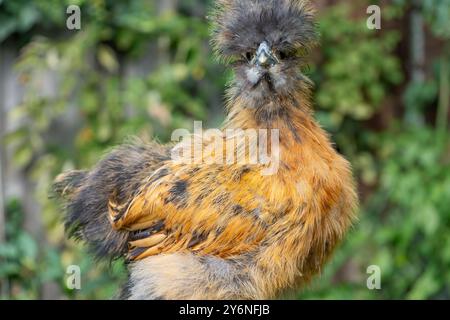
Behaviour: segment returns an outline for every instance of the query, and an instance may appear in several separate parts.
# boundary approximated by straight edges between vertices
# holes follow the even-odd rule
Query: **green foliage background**
[[[62,298],[111,298],[126,275],[122,261],[101,265],[94,263],[81,246],[65,240],[60,219],[60,208],[48,195],[49,186],[56,175],[64,169],[90,167],[111,147],[122,142],[131,135],[156,138],[165,143],[174,128],[191,127],[193,120],[207,120],[210,126],[217,126],[223,116],[217,109],[229,74],[213,60],[208,43],[209,31],[206,16],[210,0],[184,0],[173,10],[160,14],[157,1],[65,0],[10,1],[0,0],[0,42],[19,41],[23,48],[16,69],[26,90],[25,98],[9,115],[9,119],[20,119],[21,127],[5,136],[2,142],[14,147],[14,161],[36,184],[34,197],[40,202],[46,233],[45,241],[33,237],[22,229],[23,210],[20,201],[10,198],[7,206],[6,243],[0,245],[0,277],[9,288],[2,298],[33,299],[42,297],[43,286],[49,282],[58,283]],[[318,278],[307,288],[297,294],[296,298],[357,299],[450,299],[450,151],[448,122],[450,63],[450,0],[424,0],[421,9],[431,37],[442,44],[436,55],[428,58],[430,66],[425,82],[410,82],[404,55],[399,48],[406,43],[405,25],[410,8],[408,0],[383,1],[383,28],[380,32],[366,28],[365,0],[324,7],[319,13],[321,47],[313,53],[309,76],[316,82],[315,99],[317,119],[332,135],[337,147],[352,163],[359,183],[361,200],[360,220]],[[82,30],[67,31],[65,8],[70,4],[79,4],[82,12]],[[80,265],[82,272],[82,290],[67,290],[65,268],[72,264]],[[42,96],[42,74],[49,70],[57,74],[59,89],[56,96]],[[379,265],[382,273],[382,290],[368,290],[366,268],[371,265]],[[153,66],[150,71],[140,75],[124,75],[124,63],[141,60]],[[78,125],[65,131],[64,135],[54,134],[64,121],[76,117]],[[151,57],[144,55],[149,45],[154,46]]]

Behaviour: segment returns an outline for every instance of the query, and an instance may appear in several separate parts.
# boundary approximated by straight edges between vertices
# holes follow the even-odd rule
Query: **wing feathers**
[[[261,211],[258,201],[258,195],[253,194],[249,188],[242,185],[236,185],[240,182],[230,176],[228,180],[224,176],[208,174],[210,167],[200,168],[194,170],[176,165],[164,168],[164,174],[146,181],[133,198],[122,204],[112,198],[108,206],[110,221],[115,229],[132,231],[130,238],[128,259],[137,260],[156,254],[189,251],[204,255],[209,254],[223,257],[227,257],[251,250],[261,242],[266,233],[267,222],[261,219],[263,214],[253,214]]]

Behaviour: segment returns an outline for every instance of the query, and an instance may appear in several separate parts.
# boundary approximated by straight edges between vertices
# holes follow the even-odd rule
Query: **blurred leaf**
[[[119,67],[116,56],[112,49],[107,46],[103,45],[101,45],[98,49],[98,59],[101,65],[107,70],[112,73],[117,71]]]

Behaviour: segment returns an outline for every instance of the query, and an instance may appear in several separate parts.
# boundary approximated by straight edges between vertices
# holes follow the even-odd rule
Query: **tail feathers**
[[[53,184],[53,190],[56,195],[64,199],[68,200],[75,195],[77,191],[82,185],[88,174],[88,171],[84,171],[72,170],[74,171],[69,171],[61,174],[57,176]]]
[[[98,258],[115,258],[124,256],[128,249],[129,231],[113,229],[108,216],[108,204],[113,197],[119,203],[125,203],[131,198],[144,180],[168,158],[166,149],[154,144],[139,143],[130,145],[124,145],[113,151],[100,161],[92,171],[71,171],[60,175],[55,179],[54,190],[65,202],[65,227],[68,235],[87,243],[92,253]]]

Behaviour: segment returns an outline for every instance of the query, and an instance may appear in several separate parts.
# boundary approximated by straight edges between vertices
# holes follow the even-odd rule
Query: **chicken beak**
[[[260,45],[256,53],[254,61],[254,64],[264,68],[271,67],[278,63],[278,60],[272,52],[270,48],[267,43],[267,42],[263,41]]]

